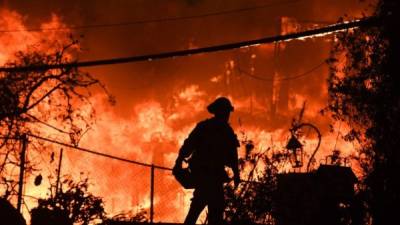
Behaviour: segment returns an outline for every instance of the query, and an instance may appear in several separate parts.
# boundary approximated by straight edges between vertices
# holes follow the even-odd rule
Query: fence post
[[[28,142],[26,134],[23,134],[21,138],[22,142],[22,147],[20,155],[20,164],[19,183],[18,195],[17,206],[17,211],[20,212],[21,212],[22,199],[23,186],[24,180],[24,176],[25,164],[26,154],[27,142]]]
[[[57,173],[56,188],[56,195],[57,197],[59,192],[60,186],[60,182],[61,168],[63,153],[63,148],[60,149],[59,161]]]
[[[153,164],[151,166],[151,173],[150,190],[150,221],[151,225],[153,223],[154,211],[154,170],[155,168]]]

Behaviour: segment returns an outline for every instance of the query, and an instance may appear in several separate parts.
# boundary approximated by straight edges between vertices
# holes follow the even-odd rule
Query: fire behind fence
[[[58,158],[49,164],[47,159],[42,156],[41,173],[50,177],[49,181],[45,181],[39,186],[34,185],[35,176],[31,176],[26,178],[22,196],[24,205],[22,207],[23,214],[27,217],[30,209],[36,207],[37,199],[48,197],[48,190],[51,180],[55,180],[59,176],[58,171],[60,171],[60,176],[69,175],[74,180],[79,180],[86,177],[89,178],[90,187],[89,191],[95,195],[103,198],[106,212],[110,217],[115,216],[121,213],[133,215],[142,212],[144,212],[148,222],[181,223],[189,207],[192,191],[183,189],[174,178],[170,168],[161,166],[163,164],[148,164],[126,159],[134,157],[126,156],[122,158],[74,146],[53,140],[31,135],[30,139],[38,139],[64,146],[65,151],[56,151],[62,148],[55,148],[55,153],[51,158]],[[33,152],[28,143],[27,153]],[[159,161],[150,155],[150,160]],[[27,158],[35,156],[27,154]],[[94,154],[84,154],[85,151]]]
[[[175,180],[170,170],[153,165],[149,167],[138,165],[122,163],[115,160],[109,160],[105,163],[100,164],[107,168],[100,170],[95,166],[91,168],[86,169],[94,190],[96,194],[104,198],[107,211],[114,215],[123,212],[130,212],[134,214],[144,211],[149,222],[164,222],[177,223],[182,222],[187,211],[190,203],[191,192],[182,188]],[[93,156],[89,156],[86,160],[91,161]]]

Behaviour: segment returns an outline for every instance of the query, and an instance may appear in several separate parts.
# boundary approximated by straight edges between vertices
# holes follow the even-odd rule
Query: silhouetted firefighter
[[[234,175],[234,182],[236,187],[240,182],[238,166],[238,157],[237,150],[239,143],[235,134],[228,122],[231,113],[234,109],[230,101],[224,97],[219,97],[206,108],[214,117],[205,120],[197,124],[186,140],[181,148],[173,170],[173,173],[185,188],[195,188],[190,208],[184,223],[185,225],[195,224],[200,214],[205,207],[208,206],[208,220],[209,224],[223,224],[223,215],[225,204],[224,200],[223,183],[228,182],[229,178],[225,170],[225,166],[232,168]],[[182,161],[187,161],[189,165],[188,170],[182,169]]]

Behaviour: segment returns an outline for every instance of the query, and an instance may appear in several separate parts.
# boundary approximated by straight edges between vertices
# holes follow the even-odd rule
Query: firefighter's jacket
[[[235,176],[239,176],[238,167],[238,156],[237,149],[239,146],[239,142],[234,132],[229,123],[218,120],[215,118],[210,118],[198,123],[183,144],[179,152],[178,158],[182,159],[190,157],[189,164],[190,169],[194,176],[194,178],[200,182],[213,180],[215,181],[226,182],[228,177],[225,171],[225,166],[232,168]]]

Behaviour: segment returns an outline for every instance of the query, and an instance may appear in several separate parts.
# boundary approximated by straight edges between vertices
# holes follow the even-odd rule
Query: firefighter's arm
[[[238,159],[238,147],[240,147],[240,144],[236,136],[232,130],[232,146],[231,151],[230,166],[233,172],[234,178],[235,187],[237,187],[239,185],[240,181],[240,175]]]
[[[234,182],[236,188],[239,185],[240,181],[240,175],[238,163],[238,159],[237,148],[235,148],[234,151],[231,167],[234,174]]]
[[[181,168],[182,166],[182,162],[183,162],[185,158],[189,157],[193,152],[197,145],[199,137],[199,125],[197,125],[189,135],[187,139],[185,139],[185,140],[179,151],[178,156],[176,160],[174,168]]]
[[[185,158],[189,157],[192,154],[193,150],[193,144],[190,142],[193,142],[189,139],[191,138],[187,138],[184,142],[179,151],[179,152],[178,156],[176,160],[176,164],[181,164]]]

